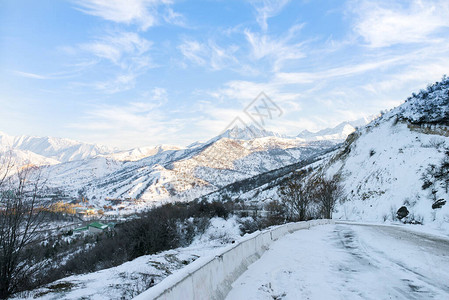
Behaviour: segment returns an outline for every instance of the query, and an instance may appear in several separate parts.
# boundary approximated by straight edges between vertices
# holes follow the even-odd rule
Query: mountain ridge
[[[114,153],[117,150],[106,146],[85,143],[65,138],[47,137],[27,136],[23,135],[19,136],[10,136],[0,131],[0,147],[5,150],[9,150],[16,151],[14,150],[28,151],[43,157],[60,162],[60,163],[89,158],[102,154]]]
[[[346,121],[341,123],[334,127],[330,128],[323,129],[316,132],[312,132],[305,130],[300,133],[295,137],[301,138],[307,141],[320,140],[335,140],[341,142],[345,140],[347,136],[353,132],[359,127],[367,125],[378,117],[378,115],[372,115],[367,117],[362,118],[352,121]]]

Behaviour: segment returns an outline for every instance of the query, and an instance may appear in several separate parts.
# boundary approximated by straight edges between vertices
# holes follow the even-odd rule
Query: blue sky
[[[342,121],[358,119],[398,105],[410,94],[449,73],[449,1],[405,1],[333,0],[262,1],[112,0],[2,0],[0,5],[0,131],[13,135],[58,136],[124,148],[161,144],[186,145],[197,140],[205,140],[220,133],[237,117],[245,123],[251,122],[242,110],[262,91],[282,109],[283,114],[265,122],[265,129],[296,136],[304,128],[313,131],[336,125]]]

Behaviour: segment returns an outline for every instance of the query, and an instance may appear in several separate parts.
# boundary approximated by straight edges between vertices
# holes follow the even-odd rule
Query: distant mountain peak
[[[266,130],[252,124],[248,126],[240,125],[236,125],[229,129],[228,129],[217,137],[224,138],[244,140],[250,140],[258,138],[267,137],[286,137],[281,134]]]
[[[311,132],[307,130],[303,130],[302,132],[297,135],[297,137],[303,139],[307,141],[330,140],[339,141],[344,141],[348,135],[355,131],[357,127],[365,126],[366,125],[379,116],[376,115],[370,115],[372,116],[365,117],[352,121],[347,121],[343,122],[332,128],[328,128],[315,132]]]

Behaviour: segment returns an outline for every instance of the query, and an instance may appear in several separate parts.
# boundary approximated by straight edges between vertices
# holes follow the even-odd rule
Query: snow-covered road
[[[241,299],[390,299],[449,299],[449,239],[414,231],[398,226],[361,225],[349,224],[337,224],[313,227],[309,230],[301,230],[284,237],[272,245],[269,250],[233,283],[233,288],[226,298],[230,300]]]

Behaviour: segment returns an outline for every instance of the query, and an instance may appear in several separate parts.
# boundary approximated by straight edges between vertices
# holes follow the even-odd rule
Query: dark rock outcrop
[[[439,199],[432,204],[432,209],[436,209],[440,208],[446,204],[446,200],[442,199]]]
[[[397,213],[397,217],[398,219],[402,219],[408,215],[409,213],[408,209],[404,206],[402,206],[402,207],[398,209]]]

